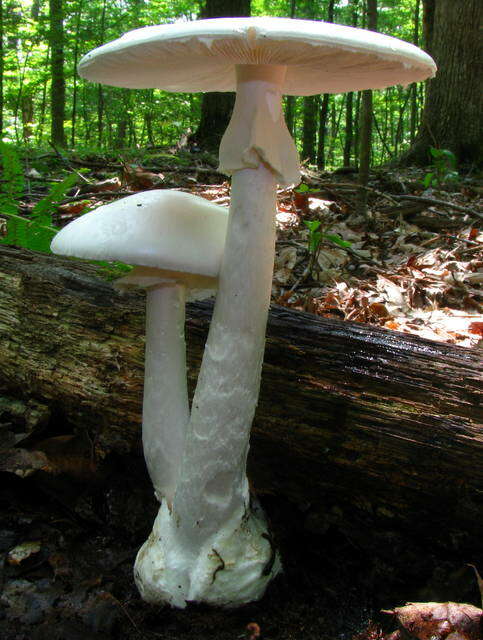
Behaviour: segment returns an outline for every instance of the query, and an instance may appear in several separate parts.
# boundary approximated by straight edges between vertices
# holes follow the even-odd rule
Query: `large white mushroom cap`
[[[51,246],[53,253],[97,260],[117,260],[132,264],[179,273],[193,274],[217,279],[223,251],[228,217],[228,210],[192,194],[168,190],[152,190],[134,194],[93,210],[71,222],[54,237]]]
[[[308,95],[383,88],[397,84],[406,85],[435,75],[436,66],[431,57],[414,45],[389,36],[362,29],[314,21],[267,17],[253,18],[221,18],[146,27],[134,30],[113,41],[94,50],[83,57],[78,68],[80,75],[90,80],[109,85],[133,88],[161,88],[170,92],[232,91],[236,89],[235,65],[246,64],[284,65],[288,67],[282,92],[291,95]]]

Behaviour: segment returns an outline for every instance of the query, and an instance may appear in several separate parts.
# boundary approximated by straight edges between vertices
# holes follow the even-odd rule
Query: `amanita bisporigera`
[[[298,155],[282,116],[281,94],[304,95],[382,88],[399,83],[405,85],[434,75],[435,65],[429,56],[413,45],[374,32],[318,22],[273,18],[229,18],[140,28],[87,54],[80,62],[79,73],[87,79],[111,85],[134,88],[161,88],[171,92],[216,91],[237,91],[235,110],[220,147],[220,169],[232,175],[230,217],[216,303],[191,412],[182,465],[171,510],[162,504],[152,535],[137,555],[135,575],[142,597],[152,602],[164,602],[183,607],[187,601],[202,601],[229,607],[261,597],[267,584],[280,568],[260,510],[251,508],[245,469],[250,429],[258,397],[274,258],[276,185],[293,185],[299,181]]]
[[[131,195],[115,202],[100,207],[74,220],[57,234],[51,244],[52,251],[58,254],[98,260],[122,261],[136,266],[130,274],[115,281],[119,288],[141,287],[146,289],[146,333],[143,411],[143,448],[148,469],[158,500],[164,499],[170,505],[173,500],[182,458],[189,415],[186,370],[186,352],[184,336],[185,300],[198,300],[213,295],[218,285],[217,278],[224,246],[228,215],[228,210],[191,194],[168,190],[153,190]]]

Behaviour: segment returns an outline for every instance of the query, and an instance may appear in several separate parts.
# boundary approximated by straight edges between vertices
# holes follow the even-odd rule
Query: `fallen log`
[[[261,396],[253,429],[249,475],[258,492],[281,496],[298,505],[306,527],[317,534],[338,531],[361,550],[378,555],[401,553],[400,563],[411,562],[405,550],[415,544],[476,563],[483,534],[483,431],[480,406],[482,370],[480,352],[360,324],[330,320],[275,307],[270,314]],[[144,298],[142,293],[121,294],[114,290],[99,266],[2,246],[0,250],[0,420],[4,443],[18,447],[3,458],[3,469],[26,475],[37,469],[64,471],[73,449],[72,436],[89,443],[88,462],[84,474],[110,454],[140,456],[140,429],[143,370]],[[192,304],[187,310],[188,376],[193,390],[213,303]],[[49,459],[49,446],[41,443],[51,435],[69,442],[69,453]],[[25,461],[25,451],[36,451],[35,458]]]

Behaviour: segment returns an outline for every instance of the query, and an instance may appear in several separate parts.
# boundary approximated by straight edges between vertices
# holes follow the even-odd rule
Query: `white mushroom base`
[[[280,559],[271,542],[263,512],[256,504],[252,504],[251,512],[243,518],[235,517],[220,531],[204,542],[201,548],[188,552],[180,543],[180,531],[164,500],[150,536],[138,552],[134,568],[134,577],[142,598],[146,601],[155,604],[167,604],[174,607],[183,608],[190,602],[204,603],[227,608],[236,607],[261,598],[268,584],[281,570]]]

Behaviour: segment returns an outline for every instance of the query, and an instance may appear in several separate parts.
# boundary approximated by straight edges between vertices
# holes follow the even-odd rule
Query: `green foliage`
[[[438,149],[434,147],[430,147],[429,151],[433,160],[432,167],[432,171],[425,175],[423,183],[426,188],[430,187],[440,187],[453,182],[457,182],[459,179],[458,171],[456,170],[457,162],[456,156],[450,151],[446,149]]]
[[[13,146],[0,141],[0,160],[2,168],[2,178],[0,184],[0,215],[8,218],[5,231],[0,240],[4,244],[15,244],[22,245],[26,242],[26,228],[29,223],[18,215],[18,202],[23,193],[24,187],[24,178],[23,167],[17,154]]]
[[[318,269],[318,258],[321,248],[322,243],[325,241],[345,249],[351,247],[351,243],[344,240],[336,234],[331,234],[320,230],[322,224],[320,220],[303,220],[304,225],[308,228],[309,232],[308,240],[309,262],[306,273],[313,275],[314,269]]]
[[[28,218],[19,215],[19,202],[23,196],[24,182],[23,166],[14,147],[5,143],[0,143],[1,161],[3,169],[2,178],[0,185],[0,218],[6,219],[6,228],[0,237],[0,244],[12,244],[25,248],[49,253],[51,240],[58,230],[52,223],[52,213],[58,203],[62,200],[69,189],[74,185],[78,178],[77,174],[73,173],[66,177],[62,182],[53,184],[50,188],[48,194],[35,205]]]
[[[308,246],[309,253],[313,254],[317,252],[319,248],[320,243],[322,239],[322,232],[318,231],[321,224],[321,221],[315,221],[303,220],[303,222],[308,229],[309,229]]]
[[[129,90],[122,88],[97,85],[80,79],[75,69],[80,57],[90,50],[119,36],[128,30],[147,25],[193,20],[199,17],[204,0],[163,0],[110,2],[106,0],[64,0],[64,69],[66,88],[65,132],[69,141],[77,150],[83,147],[95,150],[148,148],[164,150],[177,142],[182,134],[197,127],[200,114],[200,94],[169,93],[154,89]],[[19,144],[42,146],[50,137],[51,115],[49,105],[50,81],[50,50],[48,44],[48,3],[12,0],[4,4],[3,24],[5,41],[10,44],[4,50],[4,122],[6,139]],[[373,164],[377,165],[391,159],[410,145],[411,136],[410,98],[414,89],[391,88],[374,93],[374,116],[377,126],[373,139]],[[379,0],[378,28],[383,33],[412,41],[414,37],[414,0]],[[342,95],[330,96],[329,112],[325,135],[326,169],[341,165],[345,139],[346,98]],[[252,14],[287,17],[295,10],[295,18],[327,19],[329,0],[316,3],[305,0],[251,0]],[[359,0],[336,0],[334,4],[335,23],[353,25],[355,11],[358,26],[363,26],[363,2]],[[295,139],[299,146],[303,133],[304,98],[295,98]],[[421,86],[416,95],[418,111],[422,104],[424,95]],[[354,122],[357,122],[358,97],[354,97]],[[354,158],[357,138],[354,134],[352,153]]]
[[[322,223],[318,220],[313,221],[303,220],[304,225],[309,229],[308,249],[311,254],[317,253],[323,240],[327,240],[332,243],[337,245],[342,248],[347,248],[351,247],[351,243],[342,239],[336,234],[332,234],[321,231],[319,229]]]

